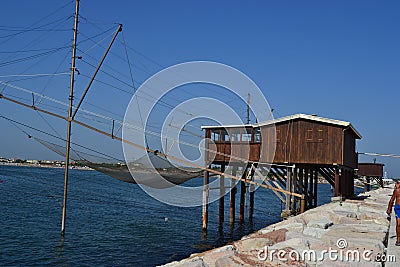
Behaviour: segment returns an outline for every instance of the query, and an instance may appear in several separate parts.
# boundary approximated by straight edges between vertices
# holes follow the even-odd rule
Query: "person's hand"
[[[391,214],[391,211],[389,209],[385,212],[389,215]]]

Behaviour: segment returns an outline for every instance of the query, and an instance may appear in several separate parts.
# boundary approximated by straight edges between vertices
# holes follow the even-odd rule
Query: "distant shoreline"
[[[66,167],[64,166],[60,166],[45,164],[38,164],[20,163],[10,163],[2,162],[1,161],[0,166],[7,166],[26,167],[42,168],[57,169],[63,169]],[[70,166],[69,169],[84,170],[92,171],[95,170],[89,167],[74,166]]]

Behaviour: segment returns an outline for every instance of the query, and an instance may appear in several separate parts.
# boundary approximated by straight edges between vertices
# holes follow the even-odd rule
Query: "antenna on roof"
[[[250,93],[248,93],[247,104],[247,119],[246,124],[250,124],[250,95],[251,97]]]

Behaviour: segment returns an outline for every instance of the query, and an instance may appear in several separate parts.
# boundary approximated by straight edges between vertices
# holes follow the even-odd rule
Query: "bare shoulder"
[[[400,198],[400,188],[395,188],[393,193],[395,196],[399,196]]]

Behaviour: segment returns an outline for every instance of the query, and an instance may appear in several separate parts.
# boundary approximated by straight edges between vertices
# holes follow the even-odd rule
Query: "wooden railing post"
[[[304,213],[305,211],[305,196],[303,193],[300,200],[300,213]]]

